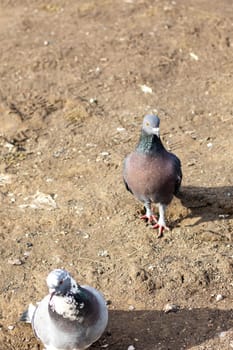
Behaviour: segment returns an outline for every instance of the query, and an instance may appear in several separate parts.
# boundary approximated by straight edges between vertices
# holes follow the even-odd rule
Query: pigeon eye
[[[59,283],[60,285],[63,284],[63,280],[60,280]]]
[[[148,122],[146,122],[146,126],[149,126],[151,124]]]

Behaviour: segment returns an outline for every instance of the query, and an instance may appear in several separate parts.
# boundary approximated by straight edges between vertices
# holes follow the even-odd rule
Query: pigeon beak
[[[56,291],[56,289],[54,288],[49,288],[49,294],[52,296]]]
[[[152,128],[152,130],[153,134],[157,136],[158,137],[160,137],[160,129],[158,128]]]
[[[50,299],[48,300],[52,301],[51,300],[55,294],[55,291],[52,291],[51,293],[51,289],[49,290],[50,294]]]

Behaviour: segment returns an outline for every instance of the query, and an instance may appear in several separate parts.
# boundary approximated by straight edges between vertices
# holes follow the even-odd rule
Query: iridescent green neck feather
[[[164,149],[164,147],[159,137],[158,136],[153,134],[149,135],[142,130],[140,137],[139,142],[136,148],[137,151],[141,153],[154,154]]]

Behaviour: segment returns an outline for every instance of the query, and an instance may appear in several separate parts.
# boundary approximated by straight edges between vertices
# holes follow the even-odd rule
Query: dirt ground
[[[103,336],[92,348],[116,350],[176,350],[233,349],[233,137],[233,9],[231,0],[156,0],[40,0],[2,0],[0,6],[0,40],[1,44],[0,87],[0,253],[0,350],[36,350],[44,348],[34,336],[30,326],[17,321],[29,302],[38,302],[47,292],[45,278],[52,269],[63,267],[70,271],[79,283],[92,285],[101,290],[108,301],[110,317],[107,329]],[[144,207],[125,189],[122,179],[122,163],[125,155],[133,149],[138,141],[143,115],[156,110],[161,118],[161,137],[167,148],[177,154],[182,163],[183,183],[179,198],[174,198],[167,211],[167,219],[171,230],[158,239],[157,233],[139,218]],[[164,313],[164,308],[168,303],[177,305],[177,312]]]

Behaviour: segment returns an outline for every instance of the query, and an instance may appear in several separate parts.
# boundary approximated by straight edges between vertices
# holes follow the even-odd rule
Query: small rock
[[[29,257],[31,253],[29,251],[25,251],[27,252],[23,252],[25,253],[23,254],[25,258],[28,258]]]
[[[89,102],[91,103],[89,104],[95,104],[93,103],[97,104],[98,102],[96,98],[90,98]]]
[[[129,345],[127,350],[135,350],[135,347],[133,345]]]
[[[12,182],[11,177],[9,174],[0,174],[0,186],[2,186],[6,184],[10,184]]]
[[[14,328],[14,326],[13,325],[9,325],[8,328],[9,330],[13,330]]]
[[[86,147],[90,148],[97,147],[97,144],[91,143],[86,143]]]
[[[88,239],[89,238],[89,234],[80,230],[78,230],[77,233],[77,235],[81,236],[83,239]]]
[[[65,150],[63,147],[53,152],[53,157],[55,158],[59,158],[65,151]]]
[[[153,271],[155,267],[154,265],[150,264],[148,267],[149,272],[150,271]]]
[[[224,299],[224,296],[220,294],[219,294],[217,295],[216,296],[216,301],[218,302]]]
[[[102,155],[104,157],[109,155],[109,152],[104,151],[99,154]]]
[[[153,94],[152,93],[152,88],[148,87],[150,86],[144,85],[140,85],[140,87],[142,91],[142,92],[147,93]]]
[[[166,313],[173,312],[177,312],[180,308],[181,307],[175,304],[173,304],[167,303],[164,307],[163,311]]]
[[[136,308],[132,305],[131,305],[127,308],[131,311],[132,311]]]
[[[57,205],[54,199],[56,196],[49,194],[45,194],[41,192],[37,191],[35,195],[29,197],[24,199],[26,202],[26,200],[30,200],[30,203],[26,204],[22,204],[18,206],[23,209],[28,207],[32,209],[43,209],[52,210],[57,208]]]
[[[16,201],[15,198],[14,194],[10,192],[8,194],[9,199],[10,197],[10,202],[13,203]]]
[[[222,338],[226,336],[228,334],[226,333],[228,332],[224,331],[219,333],[219,337]]]
[[[109,256],[108,251],[106,250],[101,250],[98,252],[98,256],[105,257]]]
[[[186,164],[189,166],[194,166],[195,164],[195,162],[193,161],[191,161]]]
[[[196,61],[200,60],[199,59],[199,57],[195,54],[192,52],[189,53],[189,54],[191,58],[192,59]]]
[[[22,265],[23,263],[20,259],[16,258],[14,259],[9,259],[8,262],[9,264],[14,265]]]
[[[125,131],[125,128],[121,127],[117,127],[117,131],[120,132]]]

